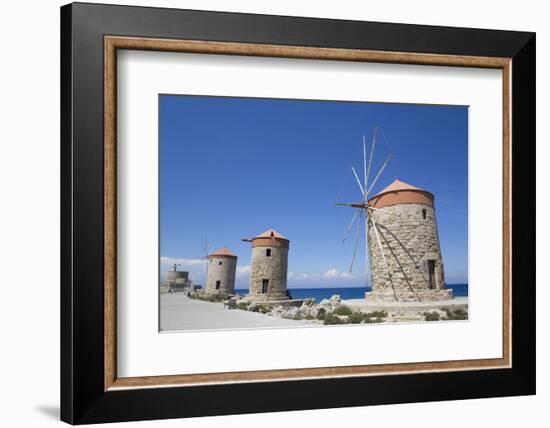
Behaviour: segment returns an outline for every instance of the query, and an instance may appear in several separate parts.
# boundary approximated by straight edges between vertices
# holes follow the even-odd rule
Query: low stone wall
[[[315,299],[295,299],[273,300],[260,300],[254,297],[250,298],[245,296],[241,301],[245,301],[250,302],[257,305],[263,305],[269,307],[281,306],[286,307],[301,307],[305,303],[311,302],[315,304]]]
[[[269,300],[266,299],[266,294],[254,295],[249,295],[247,298],[248,300],[258,302],[263,302],[274,301],[274,302],[287,300],[288,298],[287,294],[285,293],[270,293],[269,298]]]
[[[368,302],[393,302],[397,301],[404,302],[433,302],[449,300],[453,299],[453,293],[452,289],[430,290],[404,290],[400,289],[393,291],[374,291],[365,293],[365,300]]]

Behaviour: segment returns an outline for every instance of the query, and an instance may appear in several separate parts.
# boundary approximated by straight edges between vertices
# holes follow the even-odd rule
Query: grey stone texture
[[[410,203],[387,206],[382,209],[388,212],[378,211],[372,211],[371,216],[376,224],[379,238],[387,264],[389,269],[386,269],[373,224],[369,220],[369,228],[368,235],[370,255],[370,265],[373,291],[365,295],[366,301],[435,301],[453,299],[452,290],[446,289],[443,264],[440,248],[434,207],[430,205]]]
[[[210,256],[208,260],[208,271],[205,292],[209,294],[234,294],[235,290],[235,279],[237,263],[237,257]],[[217,283],[219,280],[219,288],[217,288]]]
[[[160,293],[174,291],[181,291],[188,287],[189,281],[189,272],[185,271],[178,271],[170,270],[167,274],[166,280],[160,284]]]
[[[257,246],[252,248],[252,262],[249,294],[249,298],[257,300],[283,300],[287,298],[288,249],[283,246]],[[262,289],[264,280],[268,280],[267,292],[265,294]],[[269,249],[271,254],[267,256]]]
[[[166,282],[171,283],[176,283],[179,279],[179,283],[183,282],[187,282],[189,274],[187,271],[176,271],[170,270],[169,272],[168,270]]]

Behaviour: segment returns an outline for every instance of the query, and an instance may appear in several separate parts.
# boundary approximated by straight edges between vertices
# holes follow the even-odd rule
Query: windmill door
[[[429,284],[429,288],[431,289],[435,289],[436,287],[435,274],[435,260],[428,260],[428,264]]]
[[[263,279],[262,282],[262,293],[264,294],[268,293],[269,285],[269,279]]]

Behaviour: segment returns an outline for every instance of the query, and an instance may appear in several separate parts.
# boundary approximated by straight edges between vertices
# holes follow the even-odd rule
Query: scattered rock
[[[342,301],[341,297],[338,295],[332,295],[330,299],[324,299],[320,302],[318,306],[325,309],[327,311],[331,311],[333,310],[340,305],[341,305]]]
[[[330,303],[333,305],[337,305],[341,303],[342,299],[341,299],[340,295],[334,294],[336,295],[332,295],[330,299]]]
[[[248,307],[248,311],[255,312],[259,311],[258,310],[258,306],[260,306],[255,302],[251,302]]]
[[[227,309],[237,309],[266,314],[276,317],[297,320],[303,320],[313,323],[338,324],[378,322],[396,323],[401,322],[418,322],[427,321],[427,313],[430,321],[454,319],[467,319],[467,309],[459,308],[452,311],[435,308],[424,310],[403,308],[398,310],[382,311],[359,312],[351,307],[354,312],[350,315],[343,311],[347,306],[340,296],[336,294],[327,299],[323,299],[320,303],[316,303],[315,299],[305,299],[301,302],[295,302],[298,306],[250,301],[244,296],[235,295],[223,296],[218,295],[212,296],[200,291],[190,292],[189,297],[207,301],[222,301]],[[328,322],[324,321],[329,318]]]
[[[324,307],[329,306],[330,306],[330,301],[327,299],[323,299],[319,304],[319,305]]]
[[[224,302],[224,306],[229,309],[236,309],[237,307],[237,299],[233,297]]]
[[[447,312],[443,310],[438,309],[434,309],[431,311],[437,313],[440,317],[441,320],[445,320],[449,317],[447,317]]]

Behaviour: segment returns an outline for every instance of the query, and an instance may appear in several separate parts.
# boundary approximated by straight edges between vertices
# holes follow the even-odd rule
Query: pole
[[[365,211],[365,265],[366,285],[368,289],[369,281],[369,264],[368,243],[368,207]]]
[[[364,184],[364,190],[366,191],[368,185],[367,180],[367,172],[366,153],[366,148],[365,135],[363,135],[363,160]],[[364,192],[363,198],[366,203],[366,193],[365,194]]]

